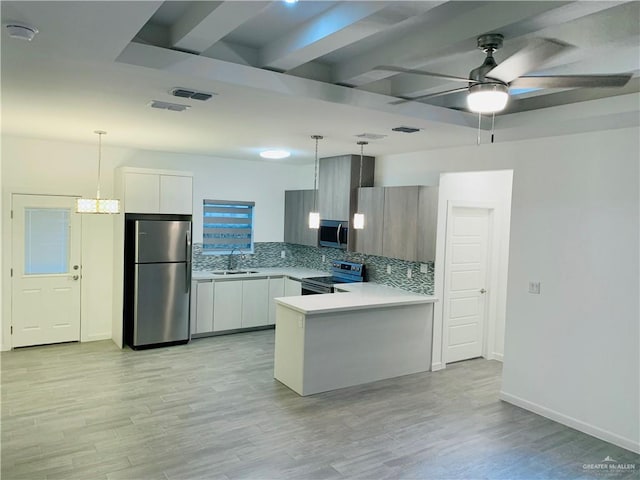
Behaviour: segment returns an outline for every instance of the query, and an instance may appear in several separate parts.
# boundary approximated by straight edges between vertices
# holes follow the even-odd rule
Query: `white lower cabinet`
[[[301,295],[301,281],[291,279],[286,277],[285,281],[285,285],[284,296],[297,296]]]
[[[284,277],[280,278],[269,278],[269,305],[268,324],[273,325],[275,324],[276,314],[276,304],[274,298],[282,297],[285,296],[285,278]]]
[[[241,324],[242,328],[246,328],[267,325],[268,323],[269,301],[269,279],[264,279],[246,280],[242,281],[242,320]]]
[[[213,322],[213,332],[242,328],[243,285],[243,281],[214,281]]]
[[[191,305],[191,334],[203,334],[270,325],[275,324],[276,306],[273,299],[279,297],[301,295],[301,282],[284,277],[236,280],[198,280],[192,282]]]

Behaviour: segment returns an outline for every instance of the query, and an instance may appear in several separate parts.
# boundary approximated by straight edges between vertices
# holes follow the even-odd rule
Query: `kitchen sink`
[[[244,274],[248,274],[259,273],[258,271],[252,270],[219,270],[211,272],[216,275],[231,275]]]

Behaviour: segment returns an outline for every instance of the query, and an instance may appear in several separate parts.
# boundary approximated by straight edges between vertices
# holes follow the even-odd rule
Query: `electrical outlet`
[[[412,270],[409,266],[409,268],[407,268],[407,278],[410,279],[412,278]]]
[[[387,266],[386,270],[387,274],[391,274],[391,265],[387,265]]]
[[[420,265],[420,273],[428,273],[428,264],[423,264],[425,263],[421,264]]]
[[[281,252],[281,257],[282,259],[286,258],[286,252],[287,251],[283,250]]]
[[[326,259],[326,255],[323,254],[322,257],[322,263],[325,263]]]
[[[533,281],[529,281],[528,293],[533,294],[540,294],[540,282]]]

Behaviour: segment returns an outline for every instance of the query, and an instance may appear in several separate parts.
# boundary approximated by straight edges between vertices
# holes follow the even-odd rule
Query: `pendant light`
[[[353,220],[353,229],[364,229],[365,221],[365,215],[362,213],[355,213]],[[357,144],[360,145],[361,151],[360,159],[359,182],[359,188],[363,187],[362,186],[363,158],[363,152],[364,146],[369,143],[365,141],[358,141]]]
[[[314,186],[314,205],[313,210],[309,213],[309,217],[308,221],[310,229],[319,229],[320,219],[320,215],[317,209],[317,201],[318,191],[317,187],[318,169],[318,141],[324,138],[320,135],[312,135],[311,138],[315,140],[315,163]]]
[[[97,193],[95,198],[81,198],[77,199],[76,208],[77,213],[98,214],[116,214],[120,212],[120,202],[116,199],[100,199],[100,185],[101,163],[101,152],[102,136],[108,132],[97,130],[93,132],[99,136],[98,157]]]

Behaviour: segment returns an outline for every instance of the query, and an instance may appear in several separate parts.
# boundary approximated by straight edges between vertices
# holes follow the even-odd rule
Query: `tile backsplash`
[[[366,265],[368,281],[374,282],[400,288],[422,294],[433,294],[433,288],[434,266],[433,262],[422,263],[356,253],[333,248],[314,247],[278,242],[256,242],[254,246],[254,254],[246,254],[243,260],[234,256],[233,266],[239,268],[276,267],[301,267],[330,272],[332,260],[342,260],[358,262]],[[228,268],[228,256],[202,255],[202,244],[193,244],[193,262],[194,270],[201,271],[207,271]],[[426,265],[426,274],[420,271],[420,265]],[[407,278],[407,270],[411,268],[411,279]],[[386,273],[389,266],[392,273]],[[282,251],[286,253],[282,259]]]

